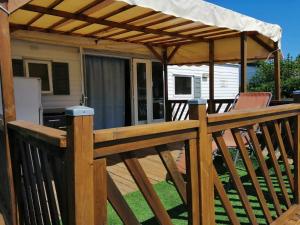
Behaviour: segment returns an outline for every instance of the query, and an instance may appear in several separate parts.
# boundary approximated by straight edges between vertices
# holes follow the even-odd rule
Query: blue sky
[[[278,24],[282,27],[283,31],[282,49],[285,56],[289,53],[294,57],[300,54],[300,0],[207,0],[207,1],[221,6],[230,9],[266,22]]]

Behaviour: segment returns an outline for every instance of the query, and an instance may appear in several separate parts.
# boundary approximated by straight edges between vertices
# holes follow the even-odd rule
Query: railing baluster
[[[37,177],[37,185],[40,198],[41,206],[44,220],[45,224],[50,225],[51,225],[51,221],[50,217],[49,212],[46,195],[44,187],[44,181],[41,172],[41,168],[38,153],[38,148],[33,146],[30,147],[32,148],[30,148],[33,160],[33,164],[35,173]]]
[[[107,183],[108,199],[112,206],[115,210],[121,219],[124,224],[125,225],[140,225],[136,217],[128,205],[121,193],[117,187],[109,174],[107,174]]]
[[[261,188],[259,182],[255,173],[255,170],[250,158],[247,150],[242,137],[240,133],[240,130],[236,129],[235,128],[232,132],[234,138],[242,157],[248,173],[251,179],[257,195],[258,197],[259,202],[262,208],[264,214],[268,223],[271,223],[273,220],[265,198]]]
[[[160,200],[153,187],[146,175],[137,158],[131,153],[122,153],[121,156],[126,166],[134,179],[140,190],[144,196],[151,209],[161,225],[172,225],[172,223],[170,217],[163,206],[163,205]]]
[[[272,163],[274,168],[275,173],[279,182],[279,185],[283,194],[284,200],[285,200],[285,204],[289,207],[291,206],[291,202],[289,198],[285,183],[284,182],[282,173],[276,157],[275,152],[271,138],[267,125],[264,122],[261,126],[262,131],[270,157]]]
[[[271,178],[269,174],[268,168],[265,161],[264,157],[262,153],[262,149],[261,148],[255,132],[253,128],[253,127],[247,129],[251,140],[253,142],[251,142],[254,148],[258,161],[259,164],[264,177],[269,191],[270,193],[275,206],[276,212],[277,210],[278,215],[281,215],[282,213],[282,209],[281,209],[279,200],[274,188]]]
[[[25,151],[25,143],[21,140],[19,140],[20,155],[22,163],[22,169],[24,180],[24,184],[28,201],[29,210],[31,223],[33,225],[39,225],[37,222],[36,214],[34,206],[34,201],[33,197],[32,190],[30,183],[28,168],[26,159],[25,155],[26,155],[24,151]]]
[[[230,222],[234,225],[240,225],[239,219],[238,218],[231,203],[223,186],[218,176],[217,172],[214,167],[213,170],[213,175],[214,185],[217,192],[219,196],[223,206],[229,218]]]
[[[291,171],[289,164],[287,155],[286,151],[282,138],[279,125],[277,121],[274,121],[275,135],[276,140],[279,146],[279,148],[283,162],[284,162],[285,168],[288,178],[292,191],[294,191],[294,183],[293,179],[294,179],[292,174]]]
[[[234,163],[229,152],[229,150],[226,145],[222,136],[222,132],[218,132],[213,134],[218,147],[221,151],[223,157],[234,183],[237,191],[239,195],[246,212],[248,218],[251,224],[258,225],[254,212],[251,206],[246,192],[242,182],[236,169],[234,165]]]
[[[186,189],[186,185],[182,176],[178,171],[177,167],[172,155],[171,155],[170,151],[166,145],[161,145],[156,147],[156,151],[158,152],[159,156],[168,172],[175,185],[176,188],[184,204],[187,204],[187,198]]]

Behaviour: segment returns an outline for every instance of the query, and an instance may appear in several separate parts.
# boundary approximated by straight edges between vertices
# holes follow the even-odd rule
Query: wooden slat
[[[27,197],[29,210],[30,220],[32,224],[33,225],[39,225],[37,221],[36,214],[34,208],[34,201],[31,186],[29,177],[28,166],[27,167],[28,162],[26,161],[25,152],[24,154],[25,148],[24,144],[20,139],[18,145],[19,143],[20,154],[22,165],[22,170],[24,181],[24,187],[26,194]]]
[[[277,214],[280,215],[282,214],[282,211],[279,200],[274,188],[268,169],[268,168],[263,155],[262,152],[259,142],[253,127],[247,129],[249,135],[251,140],[251,143],[254,148],[258,161],[262,173],[265,179],[269,192],[271,195]]]
[[[220,149],[223,156],[225,162],[232,178],[234,184],[238,193],[244,208],[248,218],[251,224],[258,225],[254,212],[251,206],[246,192],[242,182],[236,169],[233,161],[221,133],[219,132],[213,134],[215,140],[218,147],[218,149]]]
[[[285,129],[285,131],[289,145],[291,151],[289,152],[293,152],[294,147],[294,143],[291,127],[289,121],[289,119],[287,118],[283,120],[283,124]]]
[[[294,146],[294,161],[295,159],[294,166],[295,166],[294,169],[295,178],[294,183],[295,181],[294,188],[295,186],[294,192],[295,202],[298,204],[300,204],[300,115],[297,115],[297,116],[294,121],[295,127]]]
[[[21,165],[20,152],[20,148],[18,148],[18,141],[16,133],[10,132],[9,135],[11,151],[12,151],[12,166],[14,182],[16,194],[16,199],[18,204],[18,211],[21,225],[23,223],[26,225],[30,225],[30,221],[29,204],[28,206],[29,201],[27,198],[25,188],[24,179],[21,173]]]
[[[98,158],[103,157],[110,155],[139,150],[146,148],[154,147],[154,146],[167,144],[177,142],[183,141],[197,137],[197,132],[195,131],[191,131],[187,132],[183,132],[178,134],[172,134],[172,133],[167,135],[159,134],[155,136],[162,136],[160,137],[154,137],[146,139],[137,140],[133,140],[123,143],[122,142],[111,145],[100,147],[95,147],[94,152],[94,158]]]
[[[45,189],[47,193],[48,203],[49,203],[49,207],[52,223],[54,225],[60,225],[59,220],[60,222],[59,212],[56,202],[56,193],[54,189],[52,181],[54,180],[51,166],[50,166],[47,155],[45,154],[40,154],[41,160],[42,169],[42,173],[44,178],[45,184]]]
[[[275,132],[275,138],[278,144],[282,159],[285,166],[285,170],[287,174],[289,183],[291,187],[292,191],[294,191],[294,179],[290,168],[286,151],[281,134],[281,133],[278,122],[276,121],[274,121],[273,124],[274,124]]]
[[[271,160],[274,168],[275,173],[279,182],[279,185],[281,189],[286,206],[289,207],[291,206],[291,202],[283,179],[283,175],[280,168],[278,161],[275,154],[275,150],[272,141],[267,125],[264,122],[262,125],[261,123],[261,128],[264,138],[269,154]]]
[[[187,186],[188,208],[188,213],[189,217],[188,218],[189,224],[194,225],[200,224],[200,217],[201,219],[200,212],[200,204],[199,199],[200,201],[199,185],[200,185],[198,169],[198,150],[197,139],[191,139],[188,141],[186,141],[186,153],[185,151],[186,158],[187,180]]]
[[[170,151],[166,145],[156,146],[156,151],[158,152],[159,156],[168,172],[171,178],[174,183],[177,190],[184,204],[185,203],[187,206],[187,201],[186,186],[184,180],[182,176],[179,172],[177,168],[176,163],[174,160],[173,156],[171,155]]]
[[[239,219],[238,218],[231,203],[223,186],[223,185],[219,179],[218,175],[214,167],[213,171],[213,175],[215,188],[219,196],[223,206],[228,216],[231,223],[231,224],[236,225],[240,225]]]
[[[277,219],[276,218],[276,222],[275,220],[271,225],[291,225],[286,223],[289,218],[290,217],[294,214],[300,210],[300,206],[298,205],[294,205],[292,206]],[[291,224],[294,225],[296,224]]]
[[[108,199],[112,206],[115,210],[121,219],[124,224],[125,225],[138,225],[140,224],[137,219],[136,217],[130,208],[127,203],[124,199],[121,193],[117,187],[109,174],[107,174],[107,183]]]
[[[170,218],[159,198],[154,189],[152,185],[149,181],[143,169],[138,161],[138,159],[131,154],[133,153],[127,153],[121,155],[124,162],[139,188],[148,204],[156,217],[160,224],[165,225],[172,225],[171,219]]]
[[[66,165],[65,158],[65,154],[59,155],[52,155],[48,150],[48,157],[49,165],[52,171],[53,179],[55,186],[55,191],[57,196],[58,204],[58,210],[61,216],[61,221],[62,219],[63,224],[68,224],[68,205],[67,198],[65,197],[69,190],[69,186],[67,180]],[[46,150],[42,149],[41,153],[46,154]],[[54,151],[56,150],[54,146]]]
[[[19,121],[14,121],[9,123],[8,126],[10,129],[15,130],[20,133],[34,138],[39,139],[47,143],[52,144],[56,146],[61,147],[62,151],[66,146],[66,132],[56,129],[39,125],[31,123],[26,121],[22,121],[18,120]]]
[[[106,160],[104,157],[103,159],[99,159],[94,161],[94,205],[95,209],[94,218],[94,225],[98,225],[107,224],[107,177],[106,164]]]
[[[40,203],[43,215],[43,220],[46,225],[50,225],[52,224],[51,221],[48,207],[47,198],[44,187],[44,182],[42,174],[42,169],[40,163],[40,159],[39,155],[38,150],[37,148],[32,146],[30,149],[31,151],[32,158],[34,169],[36,175],[37,181],[37,186],[39,195]]]
[[[152,124],[143,125],[139,125],[126,127],[114,128],[110,129],[98,130],[94,132],[94,142],[96,143],[116,140],[136,137],[145,136],[160,133],[164,133],[183,130],[189,129],[196,128],[199,126],[199,121],[194,120],[190,120],[188,121],[184,121],[168,122]]]
[[[249,176],[250,177],[255,190],[258,197],[259,202],[264,214],[266,219],[268,223],[271,223],[273,220],[265,198],[262,190],[259,183],[258,179],[256,175],[255,170],[250,158],[242,137],[240,133],[240,130],[236,129],[231,131],[240,152]]]

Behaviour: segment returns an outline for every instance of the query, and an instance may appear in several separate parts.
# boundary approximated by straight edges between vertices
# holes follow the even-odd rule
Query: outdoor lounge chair
[[[239,110],[256,109],[264,108],[269,106],[272,96],[273,95],[269,92],[249,92],[245,93],[241,93],[237,95],[235,99],[232,107],[229,112],[231,112]],[[226,130],[223,134],[223,137],[227,147],[233,149],[237,149],[237,145],[232,135],[230,130]],[[179,172],[183,174],[186,174],[185,158],[185,152],[183,149],[179,155],[176,162]],[[247,134],[243,135],[242,136],[245,144],[249,146],[251,148],[250,142]],[[218,148],[215,142],[213,140],[212,145],[212,154],[216,154],[218,150]],[[234,161],[236,164],[238,157],[238,151],[237,153]]]

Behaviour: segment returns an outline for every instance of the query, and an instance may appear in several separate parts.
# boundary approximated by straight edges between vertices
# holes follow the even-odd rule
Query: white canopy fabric
[[[275,42],[280,42],[282,34],[282,30],[281,27],[275,24],[270,24],[239,13],[233,11],[201,0],[118,0],[128,3],[126,4],[137,5],[143,7],[148,8],[181,18],[189,19],[196,22],[200,22],[207,25],[218,27],[228,28],[233,30],[237,30],[242,32],[247,31],[255,31],[264,36],[269,38]]]
[[[63,40],[64,44],[75,44],[83,47],[108,50],[118,53],[133,55],[140,55],[144,57],[156,57],[147,46],[152,45],[157,49],[158,54],[161,54],[162,50],[167,47],[168,54],[174,56],[170,58],[169,64],[203,64],[209,62],[209,41],[213,40],[215,44],[215,62],[219,63],[232,62],[239,62],[241,57],[240,46],[240,32],[247,32],[248,36],[247,44],[248,44],[247,56],[249,60],[267,59],[274,50],[274,42],[278,42],[279,49],[282,35],[282,30],[280,26],[264,22],[201,0],[101,0],[97,1],[91,0],[64,0],[53,8],[52,4],[58,1],[50,0],[22,0],[22,5],[27,2],[23,7],[17,10],[11,15],[10,22],[14,30],[13,37],[23,39],[37,40],[58,43],[58,40]],[[113,48],[107,47],[106,43],[113,44]],[[78,16],[77,12],[81,12],[85,17]],[[176,47],[176,54],[171,53]],[[47,35],[38,34],[45,31]],[[101,42],[94,42],[95,38]]]

